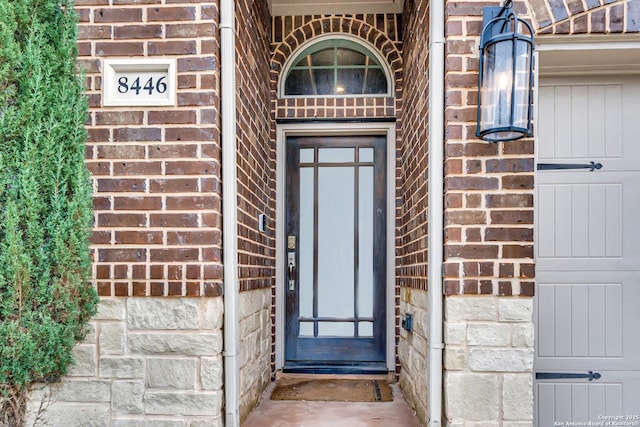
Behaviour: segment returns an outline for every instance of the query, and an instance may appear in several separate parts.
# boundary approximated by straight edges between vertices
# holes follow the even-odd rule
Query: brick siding
[[[79,31],[79,62],[86,74],[90,111],[88,123],[87,164],[93,175],[95,198],[95,221],[93,239],[94,275],[100,296],[215,296],[221,294],[220,159],[218,97],[219,85],[217,25],[219,4],[215,1],[158,1],[120,0],[113,7],[108,0],[76,0],[75,5],[80,18]],[[130,56],[159,57],[176,57],[178,86],[176,107],[102,107],[102,71],[104,58]]]
[[[273,287],[275,283],[275,142],[270,131],[273,127],[270,109],[270,87],[268,79],[269,74],[271,21],[266,2],[245,0],[236,2],[237,39],[236,44],[237,82],[237,127],[238,220],[239,278],[241,291]],[[267,232],[263,233],[259,232],[258,217],[261,213],[266,215]]]
[[[496,144],[482,141],[475,137],[477,100],[477,77],[479,61],[478,45],[482,22],[482,7],[485,3],[453,0],[446,3],[445,118],[445,243],[444,290],[447,295],[464,294],[489,294],[507,296],[515,295],[532,296],[534,287],[533,244],[533,141],[529,139]],[[516,10],[526,10],[524,3],[515,3]]]
[[[429,88],[428,73],[428,63],[429,33],[427,4],[420,2],[407,2],[404,14],[404,89],[402,93],[402,118],[400,126],[398,152],[399,163],[398,168],[399,230],[396,240],[396,276],[399,286],[423,290],[427,290],[427,225],[427,166],[429,149],[428,144],[428,92]]]

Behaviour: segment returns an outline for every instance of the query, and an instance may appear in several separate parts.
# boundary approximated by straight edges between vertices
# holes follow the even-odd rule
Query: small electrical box
[[[259,214],[259,215],[258,219],[259,231],[263,233],[266,232],[266,215],[264,214]]]
[[[401,324],[402,328],[409,332],[412,332],[413,328],[413,314],[409,313],[405,313],[402,317],[402,322]]]

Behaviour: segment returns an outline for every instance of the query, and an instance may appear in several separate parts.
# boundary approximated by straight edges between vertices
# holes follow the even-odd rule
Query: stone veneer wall
[[[505,426],[530,426],[533,418],[533,357],[534,329],[531,321],[533,302],[531,298],[509,298],[490,296],[453,296],[446,299],[445,310],[445,346],[444,367],[446,371],[445,380],[445,411],[449,427],[462,427],[473,421]]]
[[[265,388],[270,381],[272,375],[271,364],[271,308],[272,296],[270,287],[257,290],[244,292],[239,295],[239,326],[240,344],[239,355],[240,377],[240,417],[243,421],[258,403]]]
[[[429,149],[428,142],[428,100],[429,28],[428,3],[406,1],[403,16],[404,40],[403,58],[404,70],[403,106],[400,124],[398,155],[400,165],[398,170],[399,180],[399,231],[396,238],[396,280],[400,288],[400,314],[412,313],[413,317],[413,332],[400,329],[398,356],[400,362],[399,383],[407,399],[423,422],[427,422],[427,390],[428,355],[427,350],[428,328],[427,305],[427,234],[427,166]]]
[[[61,382],[44,391],[52,397],[41,419],[48,425],[71,427],[103,426],[124,427],[150,426],[157,427],[212,427],[224,425],[222,416],[223,396],[222,326],[223,320],[223,298],[182,298],[178,299],[129,297],[125,298],[103,298],[100,303],[98,313],[90,324],[90,332],[86,340],[74,349],[76,364]],[[43,392],[37,392],[32,396],[31,418],[43,396]]]
[[[411,405],[422,422],[426,425],[427,417],[427,402],[428,394],[427,382],[428,362],[427,343],[428,331],[427,292],[409,287],[402,287],[400,297],[400,313],[411,313],[413,317],[413,329],[412,333],[400,328],[400,337],[398,345],[398,357],[401,367],[399,378],[399,384],[407,400]]]

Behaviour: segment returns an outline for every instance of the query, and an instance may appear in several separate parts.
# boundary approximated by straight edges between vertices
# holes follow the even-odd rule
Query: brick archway
[[[303,44],[316,37],[323,35],[335,33],[342,33],[351,35],[366,41],[376,48],[380,54],[387,62],[391,70],[397,92],[402,76],[402,55],[396,43],[383,32],[364,20],[348,16],[322,16],[316,17],[293,29],[278,45],[274,47],[271,59],[271,88],[274,96],[277,92],[277,84],[284,65],[289,57]]]
[[[640,31],[640,0],[567,0],[563,1],[553,0],[531,0],[527,2],[538,34],[574,34],[636,33]]]

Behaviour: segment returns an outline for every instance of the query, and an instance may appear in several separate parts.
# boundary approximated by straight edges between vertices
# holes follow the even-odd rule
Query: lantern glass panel
[[[516,81],[515,88],[515,112],[513,125],[516,127],[526,129],[528,126],[529,113],[531,68],[530,63],[532,55],[530,43],[523,40],[517,40],[515,44],[516,66],[515,75]]]
[[[513,81],[513,42],[510,38],[488,45],[485,49],[485,56],[483,64],[483,78],[481,90],[482,104],[480,120],[481,131],[491,128],[501,128],[510,126],[511,112],[510,104],[511,105]]]

